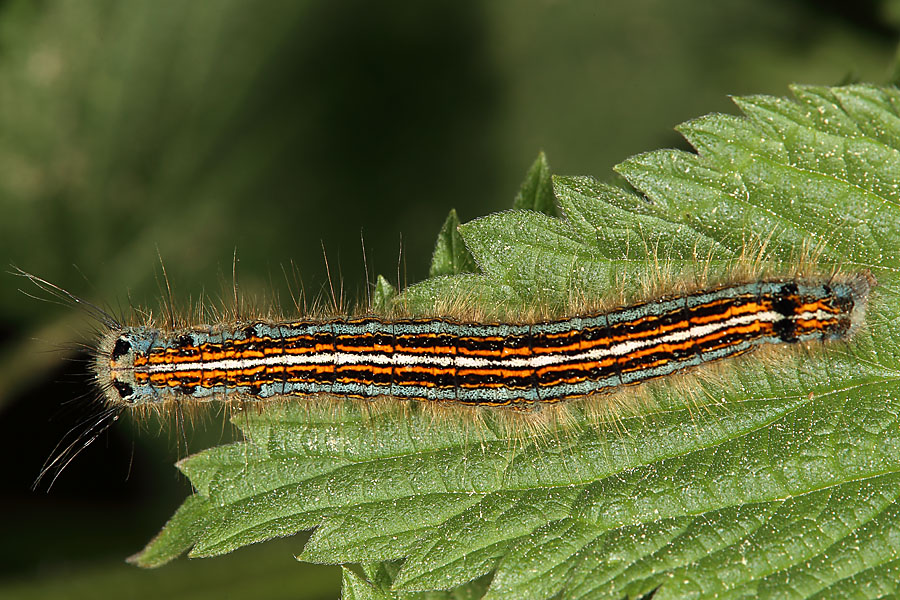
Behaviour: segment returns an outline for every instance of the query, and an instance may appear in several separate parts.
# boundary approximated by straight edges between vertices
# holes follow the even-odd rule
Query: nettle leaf
[[[343,567],[343,583],[342,598],[346,600],[350,598],[380,600],[475,600],[483,597],[488,583],[484,578],[456,588],[451,591],[405,592],[393,590],[393,583],[399,569],[392,563],[369,563],[362,565],[363,576],[348,567]]]
[[[433,254],[429,274],[431,278],[447,275],[454,275],[469,272],[475,272],[477,267],[473,258],[469,252],[461,235],[458,230],[460,223],[456,210],[452,208],[439,233]]]
[[[396,290],[385,277],[378,275],[371,302],[371,310],[381,314],[389,314],[393,308],[397,295]]]
[[[679,127],[698,153],[664,150],[633,157],[616,168],[643,197],[582,177],[554,177],[553,189],[564,219],[525,209],[490,215],[457,228],[481,273],[445,274],[412,287],[395,298],[413,313],[434,311],[449,296],[487,304],[483,314],[504,314],[537,303],[562,310],[573,297],[638,292],[642,279],[665,265],[674,275],[724,271],[749,245],[765,243],[768,260],[790,267],[809,246],[822,269],[871,270],[880,283],[871,296],[864,329],[851,341],[814,348],[810,352],[734,360],[715,377],[646,386],[642,403],[606,422],[588,407],[573,401],[566,423],[517,427],[515,418],[486,410],[466,418],[417,406],[388,410],[347,401],[284,403],[233,415],[247,441],[202,452],[178,464],[197,490],[134,562],[151,567],[190,549],[190,556],[214,556],[253,542],[314,528],[300,560],[361,565],[361,571],[345,570],[346,597],[402,598],[433,590],[453,590],[454,597],[517,598],[612,598],[755,597],[785,598],[882,597],[900,592],[900,298],[900,91],[856,84],[837,88],[797,87],[792,100],[760,96],[735,99],[745,116],[709,115]]]
[[[545,154],[541,152],[530,168],[514,200],[513,209],[525,209],[540,212],[552,217],[561,217],[554,195],[551,170]]]

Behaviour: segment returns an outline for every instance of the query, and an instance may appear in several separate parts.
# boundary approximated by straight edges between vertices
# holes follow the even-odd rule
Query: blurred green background
[[[238,278],[245,293],[289,299],[282,269],[297,270],[308,296],[319,296],[327,287],[322,247],[348,298],[364,298],[366,283],[360,239],[365,239],[369,284],[378,271],[400,285],[426,276],[434,237],[449,209],[455,207],[464,221],[509,206],[524,172],[541,149],[557,173],[613,179],[612,166],[633,153],[684,144],[671,128],[679,122],[714,111],[734,112],[728,94],[766,93],[785,95],[790,82],[834,84],[850,80],[884,81],[895,52],[900,12],[894,2],[702,0],[428,2],[302,1],[5,1],[0,9],[0,258],[114,310],[132,305],[158,307],[160,256],[178,299],[218,299],[230,284],[233,255],[238,257]],[[150,538],[191,490],[171,465],[185,450],[169,427],[121,422],[73,461],[50,491],[29,489],[45,458],[71,427],[94,414],[83,355],[64,349],[68,343],[91,339],[92,323],[78,310],[25,297],[28,281],[5,274],[0,279],[0,444],[4,458],[0,491],[0,598],[333,597],[340,587],[337,568],[304,566],[291,559],[303,540],[291,539],[246,549],[225,558],[179,562],[155,571],[140,571],[121,562]],[[220,414],[188,433],[193,451],[226,438]]]

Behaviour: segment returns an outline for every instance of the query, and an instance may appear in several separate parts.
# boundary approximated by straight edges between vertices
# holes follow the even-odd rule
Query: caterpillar
[[[374,400],[381,398],[529,410],[575,398],[603,394],[749,352],[762,345],[849,339],[862,322],[869,292],[877,281],[867,271],[829,278],[765,280],[726,285],[689,294],[669,296],[609,311],[535,322],[469,322],[447,318],[384,318],[369,316],[321,320],[227,322],[168,331],[153,327],[111,327],[99,342],[94,366],[96,379],[110,407],[160,407],[174,402],[245,401],[324,395]]]

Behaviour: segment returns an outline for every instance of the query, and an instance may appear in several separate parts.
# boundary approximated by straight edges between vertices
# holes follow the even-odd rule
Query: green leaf
[[[788,270],[811,243],[820,269],[871,270],[880,283],[871,296],[864,329],[849,342],[732,361],[714,376],[645,386],[642,397],[625,394],[608,397],[613,406],[631,403],[606,422],[584,403],[572,402],[565,420],[527,426],[520,415],[429,410],[416,404],[390,410],[348,401],[280,404],[239,413],[232,419],[248,441],[201,452],[180,464],[198,491],[145,552],[157,565],[191,544],[194,557],[221,554],[248,543],[315,528],[299,559],[316,562],[394,565],[344,577],[347,593],[409,594],[436,590],[473,591],[468,582],[487,581],[486,598],[633,598],[655,592],[654,599],[693,597],[873,597],[897,594],[900,546],[900,208],[900,91],[857,84],[839,88],[796,87],[794,100],[757,96],[736,99],[745,116],[709,115],[679,127],[698,154],[668,150],[633,157],[616,168],[643,197],[582,177],[555,177],[552,184],[566,219],[523,209],[491,215],[458,227],[481,272],[440,276],[409,288],[396,299],[409,311],[426,313],[464,301],[488,314],[509,315],[538,303],[551,313],[580,298],[639,296],[645,281],[667,270],[680,278],[725,276],[746,245],[765,244],[768,261]]]
[[[208,526],[207,516],[209,511],[209,500],[201,495],[193,495],[184,502],[166,524],[161,532],[140,552],[128,558],[129,562],[142,567],[154,567],[162,565],[190,549],[195,544],[197,539]]]
[[[486,587],[486,582],[479,580],[447,592],[398,592],[391,589],[398,569],[390,563],[363,564],[364,577],[347,567],[343,567],[343,598],[367,599],[376,600],[474,600],[483,597]]]
[[[484,275],[474,274],[461,274],[461,275],[432,278],[408,287],[397,300],[411,314],[440,314],[446,312],[448,307],[454,307],[463,313],[468,308],[478,307],[487,316],[498,316],[506,312],[505,308],[516,304],[517,294],[512,287],[499,283]]]
[[[372,300],[371,310],[377,313],[384,314],[389,314],[393,308],[397,295],[397,291],[384,276],[379,275],[376,284]]]
[[[394,594],[384,592],[349,568],[343,566],[342,571],[342,600],[390,600],[396,597]]]
[[[477,272],[478,268],[472,256],[469,252],[458,230],[460,222],[455,209],[451,209],[441,229],[436,242],[432,258],[429,274],[431,278],[447,275],[455,275],[470,272]]]
[[[513,208],[540,212],[552,217],[560,217],[560,212],[555,202],[549,164],[544,153],[542,151],[530,168],[514,200]]]
[[[433,254],[429,274],[430,278],[479,272],[479,268],[467,245],[459,231],[460,223],[456,210],[452,208],[439,233]],[[539,212],[557,218],[560,214],[555,200],[550,168],[545,155],[542,151],[530,168],[514,201],[513,208]]]

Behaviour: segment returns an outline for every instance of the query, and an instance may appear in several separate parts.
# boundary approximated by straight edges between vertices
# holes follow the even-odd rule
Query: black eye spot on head
[[[124,400],[126,399],[134,393],[133,387],[128,383],[117,380],[112,382],[112,384],[118,392],[121,398]]]
[[[110,357],[115,360],[130,352],[132,347],[130,342],[126,339],[121,337],[116,341]]]

